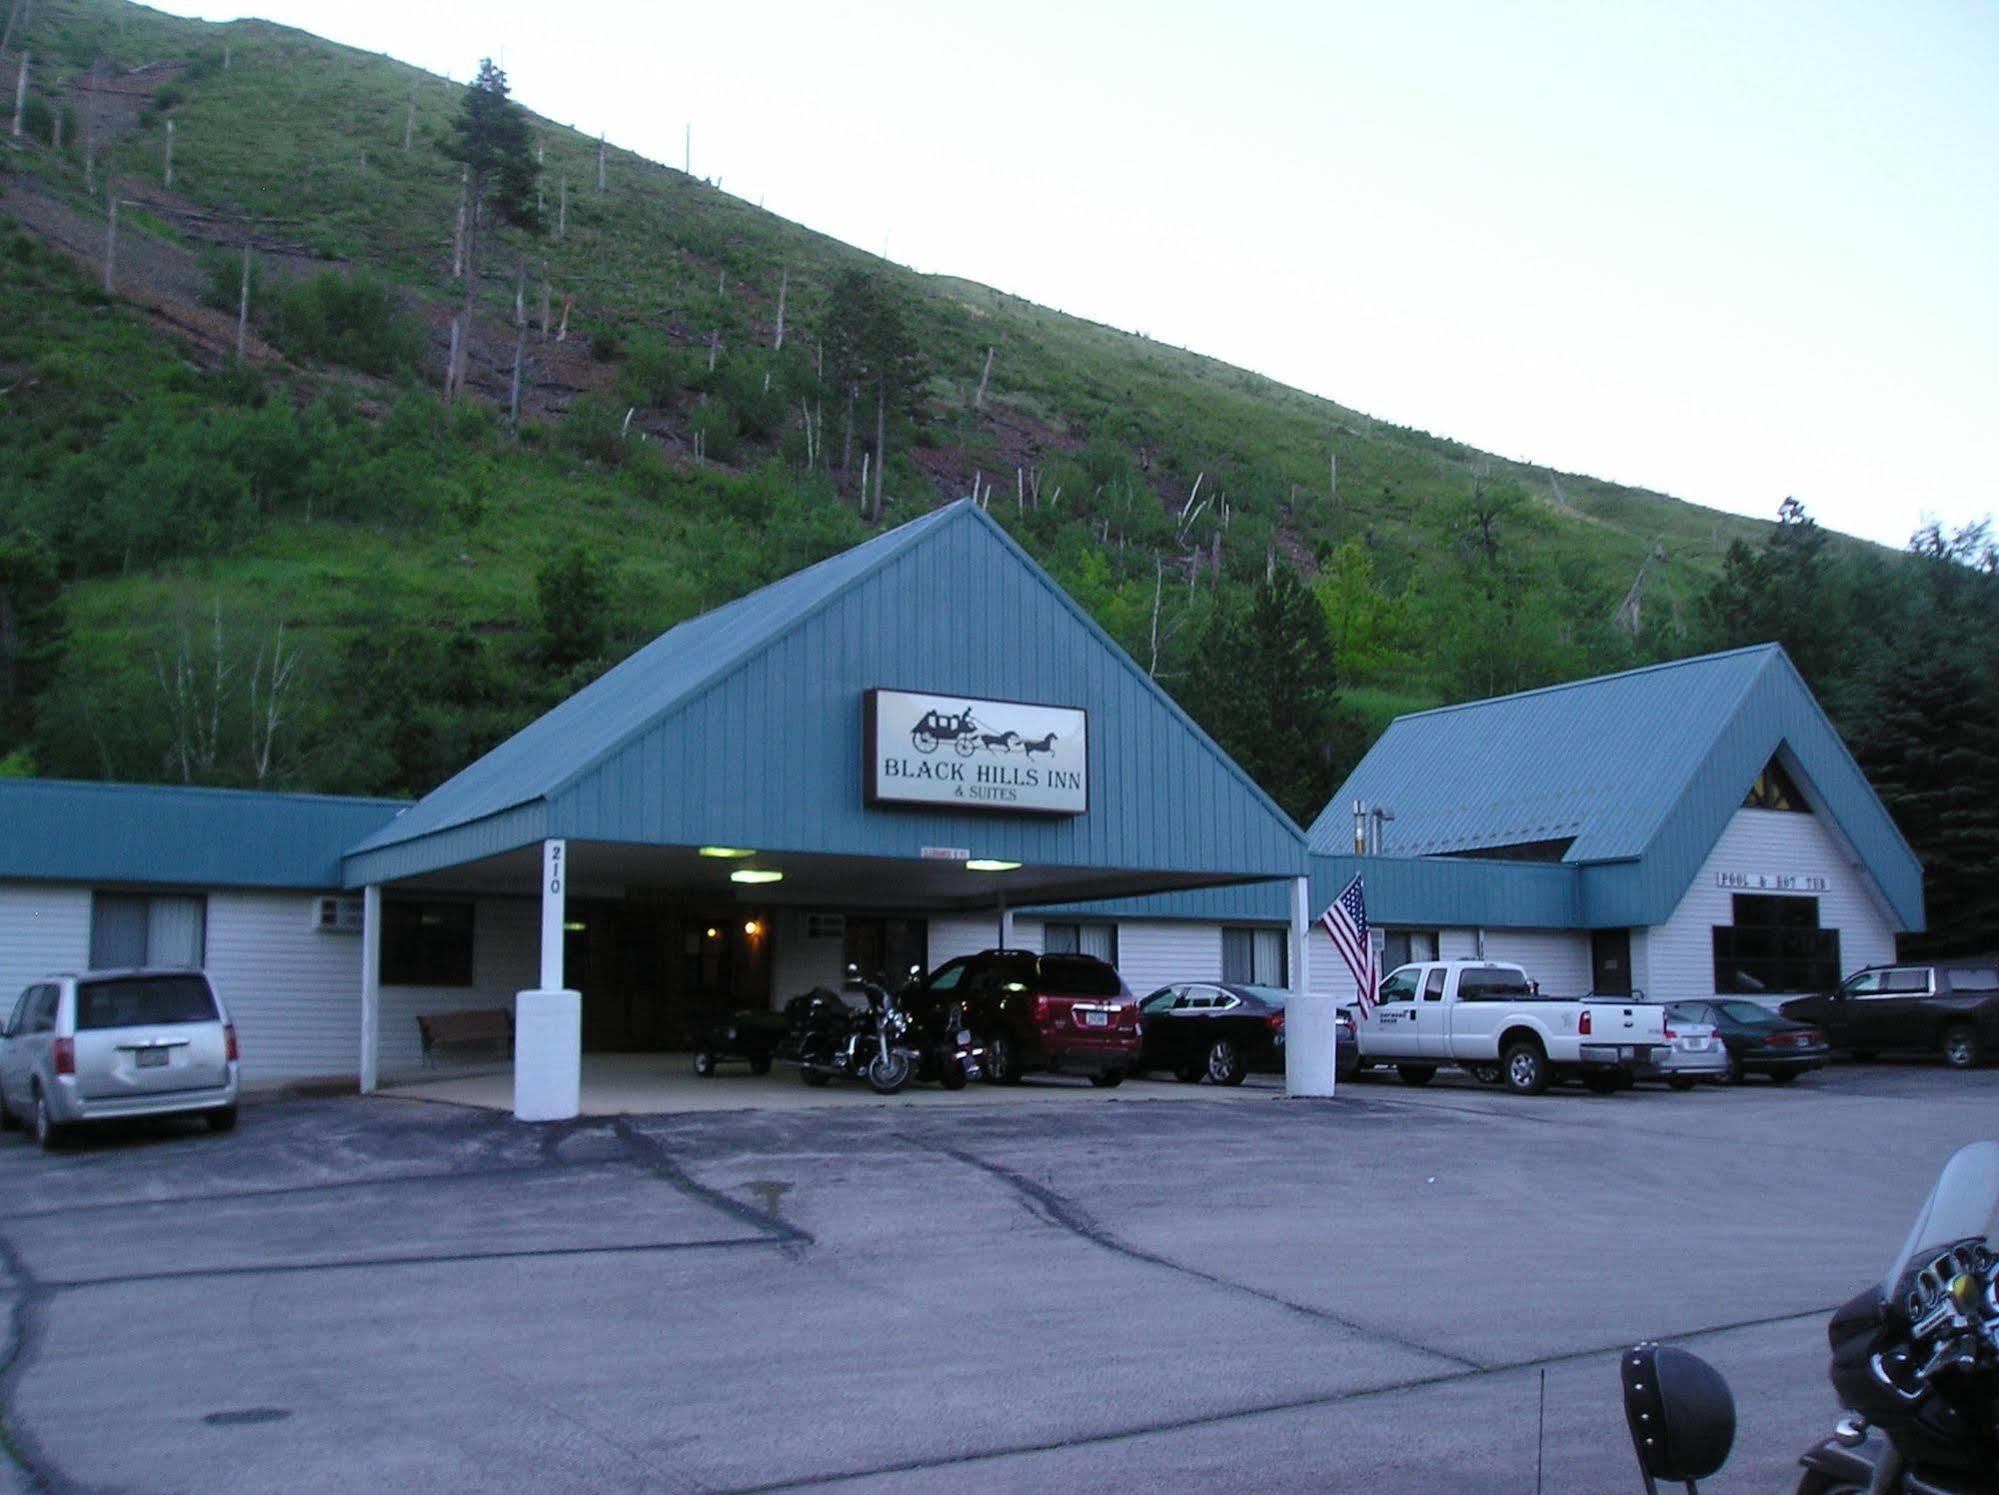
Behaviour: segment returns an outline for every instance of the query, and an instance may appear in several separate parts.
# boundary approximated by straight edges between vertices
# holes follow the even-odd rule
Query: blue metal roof
[[[406,802],[171,786],[0,778],[0,877],[210,887],[339,888],[342,884],[341,856],[345,849],[389,820]]]
[[[1351,845],[1354,800],[1391,808],[1387,849],[1404,858],[1569,839],[1563,862],[1582,867],[1581,922],[1591,927],[1645,926],[1667,919],[1759,772],[1780,750],[1806,783],[1808,797],[1850,844],[1906,929],[1923,927],[1920,865],[1781,646],[1771,643],[1408,716],[1394,721],[1315,821],[1308,836],[1315,854],[1337,854]]]
[[[981,854],[1036,866],[1159,870],[1230,878],[1292,874],[1303,860],[1301,831],[985,512],[967,500],[931,513],[668,632],[474,764],[355,848],[346,863],[349,885],[419,874],[546,837],[676,846],[708,844],[915,859],[926,845],[975,845]],[[1090,810],[1070,818],[869,810],[861,798],[862,692],[873,686],[1081,706],[1090,710]]]

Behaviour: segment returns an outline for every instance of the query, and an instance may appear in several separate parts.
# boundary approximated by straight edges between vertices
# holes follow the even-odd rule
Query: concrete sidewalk
[[[651,1115],[762,1110],[789,1111],[891,1106],[916,1107],[1006,1106],[1208,1099],[1266,1100],[1283,1098],[1282,1076],[1249,1076],[1240,1087],[1182,1084],[1163,1074],[1147,1079],[1129,1079],[1116,1088],[1098,1089],[1080,1077],[1029,1075],[1019,1085],[997,1086],[978,1081],[955,1093],[933,1084],[913,1083],[892,1097],[878,1096],[860,1081],[835,1081],[823,1087],[805,1086],[795,1068],[780,1063],[767,1076],[753,1076],[742,1062],[725,1062],[717,1074],[706,1079],[693,1074],[691,1054],[586,1054],[582,1061],[581,1115],[590,1116]],[[378,1093],[393,1098],[444,1102],[510,1113],[514,1107],[511,1066],[495,1066],[401,1077]]]

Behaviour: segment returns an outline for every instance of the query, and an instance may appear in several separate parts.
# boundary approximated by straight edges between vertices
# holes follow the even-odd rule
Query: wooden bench
[[[417,1016],[422,1052],[422,1061],[425,1067],[436,1067],[438,1047],[489,1043],[500,1045],[503,1053],[511,1053],[514,1036],[513,1015],[508,1009],[475,1009]]]

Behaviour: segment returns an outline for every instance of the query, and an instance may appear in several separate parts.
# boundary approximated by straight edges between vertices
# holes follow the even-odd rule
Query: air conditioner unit
[[[312,927],[322,932],[349,933],[360,933],[363,927],[363,902],[360,898],[320,897],[312,902]]]
[[[805,936],[810,940],[835,940],[844,938],[845,920],[843,915],[836,913],[807,913]]]

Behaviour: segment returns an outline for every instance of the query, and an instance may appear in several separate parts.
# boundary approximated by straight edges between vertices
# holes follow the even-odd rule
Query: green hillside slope
[[[940,502],[974,493],[1296,813],[1307,815],[1396,711],[1613,668],[1786,628],[1701,605],[1737,544],[1735,570],[1782,548],[1780,531],[1653,493],[1512,463],[1315,398],[1217,361],[1040,308],[984,286],[906,272],[621,149],[598,142],[536,117],[542,228],[481,223],[466,395],[439,398],[464,282],[452,274],[460,169],[443,151],[467,90],[401,64],[258,21],[206,26],[111,0],[37,0],[0,72],[32,55],[26,129],[0,186],[0,593],[29,624],[1,682],[0,755],[47,773],[420,793],[606,664],[674,622]],[[913,394],[888,423],[883,511],[870,514],[861,471],[878,463],[868,397],[850,422],[833,304],[854,273],[873,277],[915,351]],[[254,264],[247,345],[235,356],[235,314],[244,247]],[[1873,549],[1835,538],[1819,560],[1853,570],[1884,565]],[[116,262],[106,291],[107,180],[120,206]],[[517,334],[524,349],[518,430],[507,410]]]

